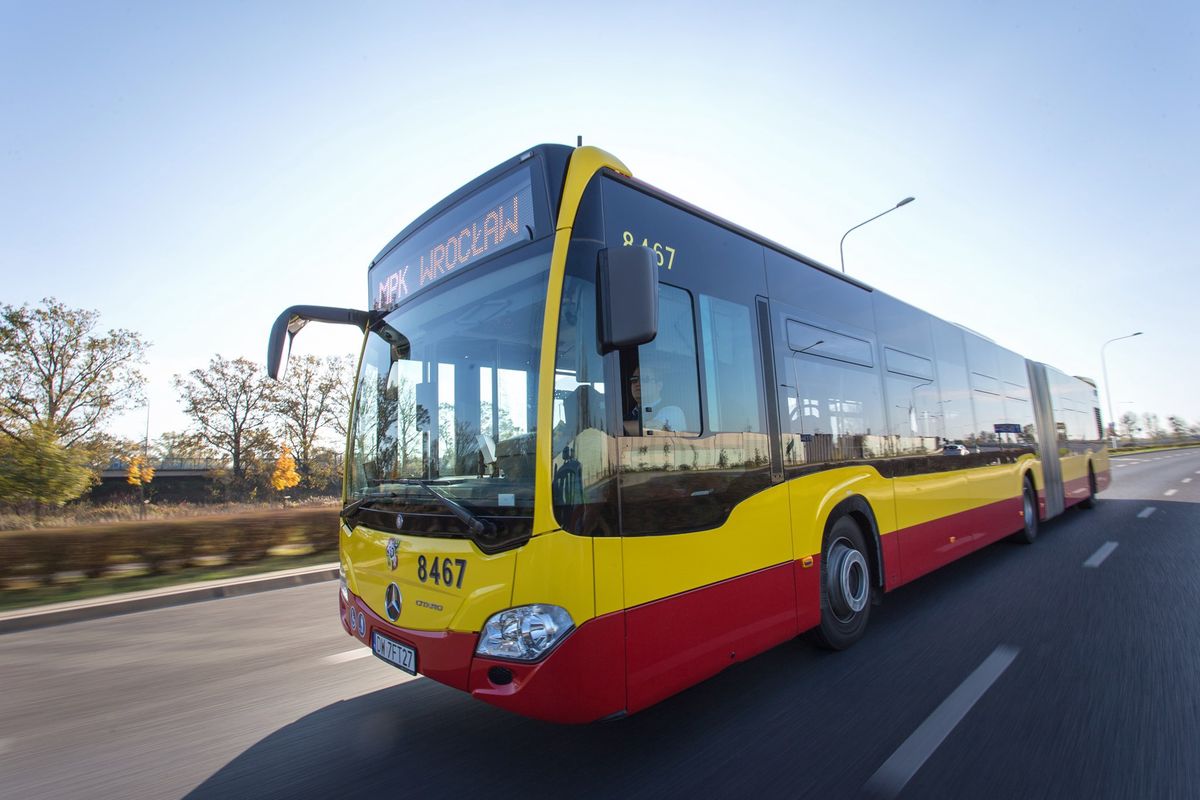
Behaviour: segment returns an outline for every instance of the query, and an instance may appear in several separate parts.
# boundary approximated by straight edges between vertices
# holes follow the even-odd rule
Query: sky
[[[0,2],[0,304],[38,304],[45,296],[101,313],[101,327],[135,329],[151,342],[146,367],[150,437],[188,426],[170,378],[206,365],[215,354],[264,361],[270,323],[286,306],[301,303],[366,308],[366,269],[372,258],[409,221],[468,180],[536,143],[584,141],[617,155],[639,178],[836,268],[845,230],[913,195],[917,200],[849,234],[844,246],[848,274],[1067,373],[1102,379],[1102,343],[1141,330],[1106,349],[1113,410],[1200,418],[1197,336],[1200,181],[1200,6],[1186,2],[1102,3],[606,3],[597,9],[558,4]],[[298,337],[292,354],[358,353],[359,336],[353,328],[312,325]],[[113,432],[140,439],[148,414],[145,408],[114,420]]]

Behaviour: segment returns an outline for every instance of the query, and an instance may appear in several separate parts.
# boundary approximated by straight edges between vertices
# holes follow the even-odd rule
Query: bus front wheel
[[[865,633],[871,606],[871,575],[864,536],[860,527],[851,516],[841,516],[826,534],[821,563],[821,622],[814,632],[817,643],[829,649],[843,650],[857,642]]]

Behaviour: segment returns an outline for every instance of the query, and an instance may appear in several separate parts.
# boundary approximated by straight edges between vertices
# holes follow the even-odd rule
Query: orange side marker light
[[[802,558],[802,568],[809,568],[813,566],[814,560],[812,556],[806,556]]]

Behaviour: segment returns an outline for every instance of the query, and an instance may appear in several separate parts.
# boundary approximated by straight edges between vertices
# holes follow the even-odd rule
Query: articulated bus
[[[367,269],[368,310],[293,305],[272,328],[267,368],[277,377],[292,336],[310,320],[357,325],[364,336],[347,450],[340,532],[340,615],[344,630],[391,664],[531,718],[578,723],[631,714],[806,631],[825,648],[844,649],[863,637],[872,607],[887,592],[1001,538],[1033,542],[1042,523],[1074,505],[1089,507],[1111,478],[1094,385],[1013,353],[965,327],[938,318],[637,180],[618,158],[593,147],[540,146],[518,155],[448,196],[389,242]]]

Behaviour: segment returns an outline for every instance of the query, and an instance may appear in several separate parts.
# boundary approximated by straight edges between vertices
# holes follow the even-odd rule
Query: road
[[[1143,798],[1200,797],[1200,450],[1114,458],[1114,484],[1092,511],[1071,511],[1045,528],[1034,546],[999,543],[888,595],[874,613],[866,640],[839,655],[794,640],[627,720],[565,728],[518,718],[425,679],[411,679],[356,648],[336,619],[336,584],[327,583],[2,636],[0,645],[0,796],[25,798],[300,797],[382,796],[607,797],[1034,797]]]

